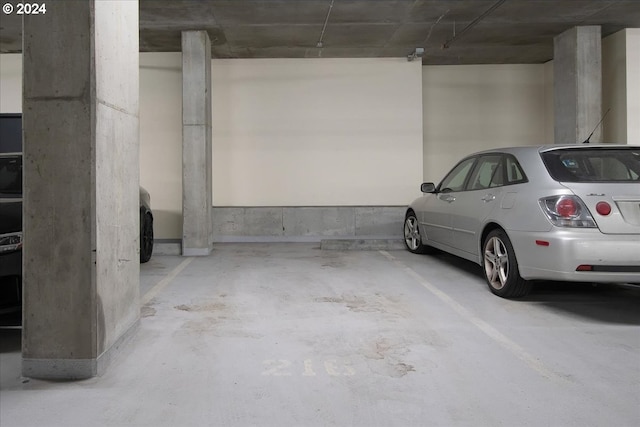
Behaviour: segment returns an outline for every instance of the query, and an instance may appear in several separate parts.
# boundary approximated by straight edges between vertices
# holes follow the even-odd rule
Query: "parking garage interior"
[[[471,425],[630,426],[640,424],[640,289],[630,284],[539,282],[527,298],[499,299],[487,291],[481,267],[448,254],[414,255],[404,249],[402,229],[406,205],[420,195],[421,182],[437,182],[465,154],[496,147],[582,143],[589,134],[591,142],[640,145],[640,4],[635,1],[415,0],[119,1],[58,1],[35,8],[9,0],[0,17],[0,119],[20,117],[23,163],[22,306],[3,315],[0,330],[0,425],[352,425],[356,426]],[[154,220],[154,251],[149,263],[139,264],[138,187],[149,190]],[[16,151],[3,137],[3,152]]]

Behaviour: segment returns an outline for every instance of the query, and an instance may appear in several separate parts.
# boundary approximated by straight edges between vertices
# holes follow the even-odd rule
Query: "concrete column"
[[[47,3],[46,14],[24,15],[23,34],[24,217],[23,279],[24,293],[22,352],[22,374],[28,377],[62,379],[85,378],[102,374],[113,356],[139,324],[139,163],[138,130],[139,124],[138,1],[59,0]]]
[[[594,129],[602,117],[602,78],[601,55],[601,28],[597,26],[584,26],[574,28],[566,31],[554,39],[554,96],[555,126],[554,137],[556,144],[569,143],[582,143]],[[600,125],[595,131],[590,140],[593,144],[602,141],[602,129]]]
[[[211,48],[209,36],[206,31],[182,31],[183,90],[183,235],[182,248],[184,256],[205,256],[210,254],[212,247],[212,117],[211,108]]]

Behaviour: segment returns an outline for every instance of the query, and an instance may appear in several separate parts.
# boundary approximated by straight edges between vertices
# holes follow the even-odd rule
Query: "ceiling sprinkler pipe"
[[[504,3],[507,0],[498,0],[487,10],[470,23],[457,34],[456,34],[450,39],[446,41],[442,44],[442,49],[448,49],[452,43],[457,39],[463,36],[465,32],[466,32],[472,28],[483,19]]]
[[[331,0],[324,24],[316,47],[321,48],[323,47],[323,39],[325,32],[329,19],[332,9],[335,0]]]

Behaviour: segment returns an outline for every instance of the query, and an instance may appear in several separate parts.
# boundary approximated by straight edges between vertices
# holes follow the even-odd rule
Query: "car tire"
[[[140,262],[145,263],[149,261],[152,255],[153,249],[154,240],[153,231],[153,217],[148,212],[142,216],[141,220],[140,233]]]
[[[531,282],[524,279],[520,276],[514,249],[508,237],[504,231],[499,228],[490,232],[484,240],[482,248],[483,260],[482,265],[486,281],[492,293],[503,298],[515,298],[522,297],[528,294],[531,289]]]
[[[417,217],[413,211],[410,211],[406,213],[403,230],[404,242],[407,249],[412,253],[421,254],[427,253],[432,251],[432,248],[424,244],[423,244],[419,229]]]

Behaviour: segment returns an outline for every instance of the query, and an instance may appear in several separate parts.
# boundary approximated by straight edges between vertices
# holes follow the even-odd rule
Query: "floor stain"
[[[394,348],[387,339],[383,338],[378,340],[369,348],[365,350],[364,355],[365,357],[370,359],[381,360],[385,359],[390,352]]]
[[[189,305],[181,304],[183,305],[174,306],[175,309],[183,311],[192,312],[198,312],[221,311],[227,308],[226,304],[218,302],[214,302],[201,305]]]
[[[313,300],[316,302],[337,303],[343,303],[344,301],[344,299],[343,298],[335,297],[320,297]]]
[[[370,360],[369,365],[372,371],[376,373],[394,378],[400,378],[405,376],[410,372],[415,372],[415,368],[413,365],[406,363],[402,360],[410,351],[408,343],[383,337],[377,339],[361,352],[365,358]]]
[[[389,373],[391,377],[398,378],[402,377],[406,375],[410,372],[415,372],[415,370],[414,366],[404,363],[401,362],[394,365],[391,365],[392,369],[393,370]]]
[[[147,317],[151,317],[156,315],[156,309],[147,305],[146,305],[142,307],[141,308],[141,317],[145,318]]]
[[[401,301],[398,297],[382,295],[377,293],[373,295],[363,296],[358,296],[346,295],[330,297],[322,297],[314,298],[315,302],[327,303],[344,304],[351,312],[374,313],[382,313],[388,316],[395,317],[407,317],[411,315],[408,308]]]
[[[218,319],[214,317],[204,317],[206,318],[196,320],[192,320],[184,323],[184,328],[193,331],[197,332],[201,332],[212,331],[220,323]]]
[[[230,327],[218,318],[212,317],[206,317],[201,319],[188,321],[183,324],[183,329],[202,335],[218,337],[250,338],[255,339],[263,338],[263,335],[245,329],[234,327]]]
[[[338,260],[328,260],[321,264],[322,267],[339,268],[345,267],[346,265],[346,263]]]

